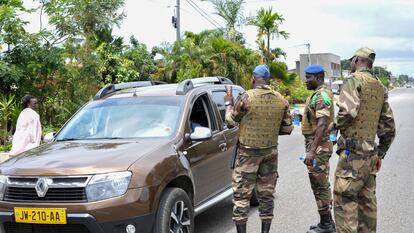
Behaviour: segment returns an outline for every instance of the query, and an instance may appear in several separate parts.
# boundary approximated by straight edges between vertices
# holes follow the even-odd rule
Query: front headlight
[[[86,192],[88,201],[90,202],[102,200],[120,196],[126,193],[128,187],[131,179],[132,173],[128,171],[124,172],[121,172],[104,174],[94,175],[86,187]]]
[[[3,200],[3,198],[6,186],[7,177],[3,175],[0,175],[0,200]]]

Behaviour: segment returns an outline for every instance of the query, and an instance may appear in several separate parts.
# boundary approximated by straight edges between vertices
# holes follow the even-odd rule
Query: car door
[[[212,98],[219,112],[218,117],[218,121],[222,130],[223,135],[226,139],[227,148],[228,150],[223,152],[222,159],[220,167],[223,178],[220,182],[222,188],[229,187],[231,186],[232,175],[232,171],[231,166],[232,166],[234,153],[236,153],[236,147],[238,139],[237,137],[238,133],[238,127],[234,127],[230,128],[227,125],[225,121],[225,106],[224,101],[225,89],[216,89],[211,91]],[[243,92],[243,89],[237,88],[233,86],[233,96],[235,101],[239,93]]]
[[[227,150],[226,140],[225,137],[218,126],[213,107],[207,93],[204,93],[196,97],[193,102],[192,109],[190,109],[187,126],[185,130],[186,135],[190,135],[195,125],[210,128],[212,132],[212,138],[204,141],[192,141],[187,139],[185,146],[187,155],[193,175],[195,188],[195,204],[197,205],[201,203],[209,197],[219,192],[222,187],[222,180],[226,179],[223,175],[220,163],[222,163],[222,153]]]

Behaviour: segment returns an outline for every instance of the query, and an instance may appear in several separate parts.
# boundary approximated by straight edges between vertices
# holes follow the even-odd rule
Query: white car
[[[339,95],[340,93],[341,87],[342,89],[343,81],[341,80],[336,80],[338,81],[334,81],[331,86],[331,91],[332,89],[333,94],[335,94]]]

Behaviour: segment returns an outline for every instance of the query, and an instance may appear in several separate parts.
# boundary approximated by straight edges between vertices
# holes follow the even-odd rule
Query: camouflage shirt
[[[360,91],[362,87],[361,82],[352,75],[347,79],[342,88],[337,105],[339,107],[339,111],[335,120],[336,126],[339,130],[344,129],[352,124],[353,119],[358,115],[360,104]],[[388,92],[385,90],[383,106],[381,111],[377,133],[379,140],[378,148],[375,142],[369,141],[359,140],[356,146],[366,152],[378,150],[378,154],[380,158],[383,158],[388,150],[395,136],[395,126],[393,114],[388,102]],[[344,144],[343,138],[338,141],[338,149],[345,149]],[[368,69],[358,70],[361,72],[369,72],[372,76],[372,71]]]
[[[333,100],[331,97],[331,91],[325,86],[327,85],[321,85],[321,86],[317,88],[313,94],[309,97],[309,101],[306,102],[311,106],[306,106],[306,108],[310,108],[314,114],[314,116],[309,116],[308,119],[312,117],[318,119],[322,117],[327,117],[328,119],[328,126],[332,121],[330,120],[334,117],[331,110],[333,107]],[[325,132],[323,136],[322,141],[329,141],[329,133]],[[307,135],[304,137],[313,139],[313,135]],[[306,115],[307,113],[311,114],[312,113],[308,111],[304,111]]]
[[[231,111],[227,111],[227,108],[226,111],[226,122],[227,122],[229,126],[237,126],[245,115],[248,114],[250,107],[250,103],[249,96],[244,92],[239,95],[236,99],[233,107]],[[293,129],[292,121],[290,111],[289,104],[286,100],[285,106],[286,105],[285,109],[284,114],[279,132],[279,135],[283,135],[290,134]],[[271,87],[267,85],[263,85],[265,86],[259,86],[255,88],[270,89],[271,89]]]
[[[305,117],[307,118],[302,120],[311,120],[313,117],[316,121],[316,125],[319,118],[324,117],[328,118],[328,125],[331,123],[334,117],[332,107],[333,109],[333,104],[332,93],[325,85],[321,85],[308,99],[307,104],[307,106],[305,106],[305,113],[310,115]],[[332,144],[329,140],[329,133],[325,132],[322,136],[322,140],[320,144],[321,147],[327,147],[332,153]],[[305,139],[306,151],[309,151],[313,142],[315,134],[310,134],[308,135],[304,135]],[[306,109],[311,109],[311,111],[307,110]],[[302,123],[302,125],[306,123]]]

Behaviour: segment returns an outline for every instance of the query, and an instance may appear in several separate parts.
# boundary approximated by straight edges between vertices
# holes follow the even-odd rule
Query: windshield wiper
[[[127,138],[117,137],[100,137],[96,138],[86,138],[86,140],[102,140],[103,139],[104,140],[109,139],[107,140],[112,139],[125,139]]]
[[[55,141],[67,141],[84,140],[103,140],[120,139],[125,139],[127,138],[117,137],[100,137],[98,138],[65,138],[57,140]]]
[[[71,141],[80,140],[82,139],[74,138],[61,138],[63,139],[58,139],[55,141]]]

